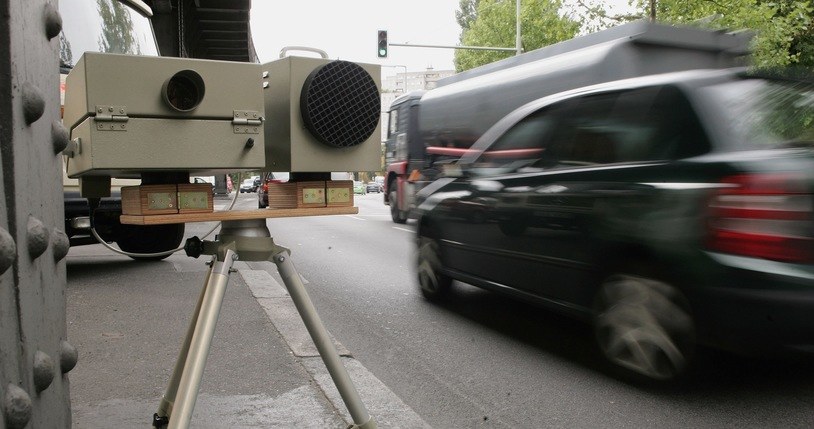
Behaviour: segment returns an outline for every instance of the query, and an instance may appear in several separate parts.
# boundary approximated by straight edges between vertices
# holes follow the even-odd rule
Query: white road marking
[[[398,227],[391,227],[394,229],[411,233],[415,232],[409,229]]]
[[[354,219],[359,220],[365,221],[367,219],[360,218],[362,217],[352,216],[347,216]]]

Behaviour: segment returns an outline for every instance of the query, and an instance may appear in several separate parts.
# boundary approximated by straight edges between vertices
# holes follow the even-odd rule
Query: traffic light
[[[378,30],[378,58],[386,58],[388,55],[388,49],[387,30]]]

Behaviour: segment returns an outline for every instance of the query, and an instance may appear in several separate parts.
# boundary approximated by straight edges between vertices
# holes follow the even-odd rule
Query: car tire
[[[440,256],[440,250],[438,242],[433,239],[423,237],[419,239],[419,244],[417,262],[417,271],[420,290],[425,299],[432,301],[440,301],[448,297],[451,287],[452,279],[448,276],[442,273],[442,266]]]
[[[121,224],[118,229],[116,242],[121,250],[126,252],[139,254],[158,253],[167,251],[179,248],[184,236],[184,224],[148,225],[150,226]],[[147,261],[152,260],[160,260],[169,256],[169,254],[162,256],[129,256],[134,259]]]
[[[390,207],[391,217],[394,223],[401,224],[406,223],[408,217],[406,211],[400,210],[398,206],[398,196],[397,191],[394,189],[389,192],[389,203]],[[392,185],[395,186],[395,184]]]
[[[258,208],[260,209],[264,209],[268,207],[268,205],[263,203],[260,199],[258,202]]]
[[[687,300],[679,290],[663,281],[627,270],[608,277],[603,281],[595,299],[594,312],[594,330],[596,342],[607,361],[623,374],[651,382],[672,382],[685,376],[692,361],[695,348],[695,328]]]

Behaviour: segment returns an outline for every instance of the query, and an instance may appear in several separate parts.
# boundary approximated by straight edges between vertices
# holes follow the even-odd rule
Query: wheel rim
[[[610,278],[603,284],[598,301],[599,303],[595,321],[597,341],[603,353],[609,361],[626,369],[656,380],[667,380],[675,377],[684,371],[688,363],[688,355],[694,342],[692,319],[681,303],[676,290],[667,284],[651,279],[627,275],[618,275]]]

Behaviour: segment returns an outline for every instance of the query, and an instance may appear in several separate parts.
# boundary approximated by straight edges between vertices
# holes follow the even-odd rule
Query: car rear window
[[[714,103],[717,103],[725,119],[721,124],[734,139],[737,149],[769,149],[802,146],[811,146],[814,142],[814,85],[810,82],[798,82],[751,78],[711,86],[704,89],[705,94],[712,97]]]

